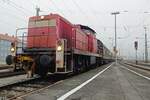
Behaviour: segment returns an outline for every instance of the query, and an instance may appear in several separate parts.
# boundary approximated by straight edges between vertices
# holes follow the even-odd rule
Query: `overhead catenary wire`
[[[26,20],[24,18],[14,15],[13,11],[8,11],[10,12],[1,10],[1,19],[0,17],[1,23],[5,24],[3,25],[8,25],[14,27],[15,25],[13,24],[16,24],[12,22],[13,20],[12,19],[17,19],[15,20],[21,24],[22,22],[23,26],[26,22]],[[9,9],[5,6],[1,4],[1,8],[2,6],[6,11],[6,9],[10,10],[12,9]],[[8,20],[6,21],[5,22],[4,17],[6,19],[10,19],[8,22]],[[23,15],[23,17],[24,17],[24,16]],[[7,18],[7,17],[8,17],[9,18]]]
[[[30,12],[32,11],[25,8],[24,7],[17,4],[11,0],[9,0],[8,3],[8,4],[18,10],[22,11],[22,13],[28,14],[32,14],[34,12]]]
[[[96,16],[94,15],[96,15],[95,12],[96,12],[92,7],[92,6],[87,4],[90,9],[89,9],[92,14],[90,14],[94,17],[93,18],[95,17],[99,25],[101,22],[101,20]],[[105,26],[104,29],[105,31]]]
[[[10,4],[10,0],[8,2],[8,3],[5,1],[1,1],[6,4],[7,5],[5,5],[1,3],[1,8],[2,6],[5,10],[5,11],[1,10],[1,15],[2,13],[1,17],[0,22],[1,20],[1,26],[2,24],[3,26],[0,27],[3,27],[4,26],[4,28],[6,28],[5,26],[8,26],[7,27],[8,30],[5,32],[8,32],[9,29],[10,32],[8,33],[12,33],[11,32],[10,30],[15,31],[15,30],[18,24],[19,26],[22,25],[24,26],[25,24],[26,26],[27,20],[24,18],[28,16],[26,14],[21,7],[20,9],[18,8],[17,7],[17,6],[11,3],[11,6]],[[13,10],[18,11],[16,12],[21,14],[15,14]],[[5,19],[10,19],[5,21],[3,18],[2,20],[3,16]],[[15,23],[13,22],[15,19],[16,22]],[[8,10],[7,12],[6,10],[7,8]],[[10,8],[11,7],[13,8]]]
[[[18,16],[27,17],[27,14],[19,9],[15,6],[10,4],[11,3],[7,3],[7,5],[15,9],[16,9],[17,13],[21,13],[19,14],[18,15]],[[12,10],[14,9],[9,9]],[[2,6],[1,5],[1,7],[2,7]],[[5,8],[6,10],[6,7]],[[8,8],[9,8],[9,7],[8,6]],[[11,11],[11,13],[12,13],[12,12]]]
[[[26,23],[26,21],[24,17],[25,17],[25,16],[18,14],[17,17],[15,13],[12,12],[14,11],[8,11],[10,12],[1,10],[1,19],[3,15],[4,16],[8,17],[8,19],[12,19],[13,18],[24,23]],[[7,9],[9,8],[3,5],[1,5],[2,8],[6,10],[6,9],[9,10],[13,10],[11,9]],[[3,20],[3,19],[2,18],[2,20]]]
[[[57,8],[57,4],[56,6],[55,2],[52,1],[54,0],[49,0],[53,5],[54,7],[55,5],[56,10],[62,14],[64,17],[65,15],[59,8],[58,6]]]
[[[63,5],[66,6],[64,7],[65,9],[72,16],[73,13],[72,12],[70,9],[66,9],[66,8],[69,8],[66,2],[65,2],[62,3]],[[67,7],[65,8],[65,7]]]
[[[0,22],[0,24],[4,25],[2,24],[8,25],[14,27],[14,25],[13,24],[0,19],[1,24]],[[7,28],[8,28],[8,27],[7,26]]]
[[[78,9],[81,14],[84,15],[85,18],[89,21],[91,21],[89,17],[87,15],[80,7],[76,1],[72,0],[71,0],[73,3]],[[88,24],[90,24],[92,26],[89,22]]]
[[[26,21],[24,18],[14,15],[13,13],[10,12],[1,12],[2,15],[8,17],[10,19],[10,18],[15,18],[17,20],[22,22],[25,23]],[[1,6],[2,7],[2,6]],[[8,16],[9,15],[9,16]],[[11,16],[11,17],[10,17]]]

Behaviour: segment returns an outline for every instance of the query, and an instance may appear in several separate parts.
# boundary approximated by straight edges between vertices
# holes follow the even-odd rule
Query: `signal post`
[[[135,41],[134,44],[135,49],[136,53],[136,64],[138,64],[137,57],[138,44],[138,41]]]

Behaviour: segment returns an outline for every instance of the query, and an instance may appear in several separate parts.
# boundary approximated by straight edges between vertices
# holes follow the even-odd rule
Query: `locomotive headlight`
[[[41,16],[41,19],[44,19],[44,16]]]
[[[10,50],[12,53],[15,52],[15,48],[13,46]]]
[[[56,48],[57,46],[56,50],[59,52],[63,50],[63,48],[62,41],[60,40],[57,41],[57,45]]]
[[[61,51],[62,49],[61,45],[60,47],[59,45],[57,48],[57,51]]]
[[[10,49],[11,53],[14,53],[16,49],[15,48],[15,42],[12,42],[11,45]]]

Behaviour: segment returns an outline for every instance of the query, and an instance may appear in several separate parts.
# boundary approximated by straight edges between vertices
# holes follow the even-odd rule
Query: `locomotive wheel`
[[[45,68],[40,68],[40,70],[38,74],[42,77],[46,77],[48,73],[48,70]],[[40,67],[42,67],[41,65]]]
[[[41,77],[45,77],[46,76],[48,72],[48,68],[47,68],[44,66],[36,65],[36,68],[35,73],[41,76]]]
[[[6,62],[9,66],[10,65],[13,63],[13,56],[12,55],[8,55],[6,58]]]
[[[40,65],[43,66],[48,66],[50,64],[51,58],[47,55],[44,55],[40,56]]]
[[[52,59],[47,55],[42,55],[40,56],[36,58],[35,57],[36,68],[35,73],[41,76],[41,77],[45,77],[47,75],[48,71],[48,66],[49,66]]]
[[[40,67],[39,65],[40,69],[40,73],[39,71],[40,76],[45,77],[47,75],[48,71],[48,67],[50,63],[51,59],[48,55],[42,55],[42,57],[41,55],[39,60],[40,62]]]

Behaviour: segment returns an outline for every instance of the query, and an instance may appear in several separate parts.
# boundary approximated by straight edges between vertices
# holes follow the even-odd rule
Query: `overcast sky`
[[[134,45],[134,41],[138,40],[140,47],[139,45],[138,55],[140,59],[143,59],[144,47],[144,28],[142,27],[146,26],[147,28],[148,37],[149,37],[150,20],[150,13],[146,13],[150,11],[150,0],[0,0],[0,7],[1,7],[0,11],[1,15],[0,20],[0,33],[16,34],[15,33],[15,29],[18,28],[23,27],[27,27],[28,19],[30,16],[34,16],[35,14],[35,9],[36,5],[40,7],[42,12],[39,14],[43,15],[51,13],[57,13],[61,15],[67,19],[74,24],[82,24],[87,25],[94,29],[97,33],[97,37],[102,40],[105,45],[110,49],[112,50],[112,48],[114,44],[114,16],[110,13],[117,11],[121,12],[120,13],[117,17],[117,32],[118,38],[122,38],[123,39],[118,39],[118,47],[120,51],[121,56],[125,56],[129,58],[134,58],[135,56]],[[150,41],[148,44],[150,48]],[[138,37],[138,39],[135,38]]]

